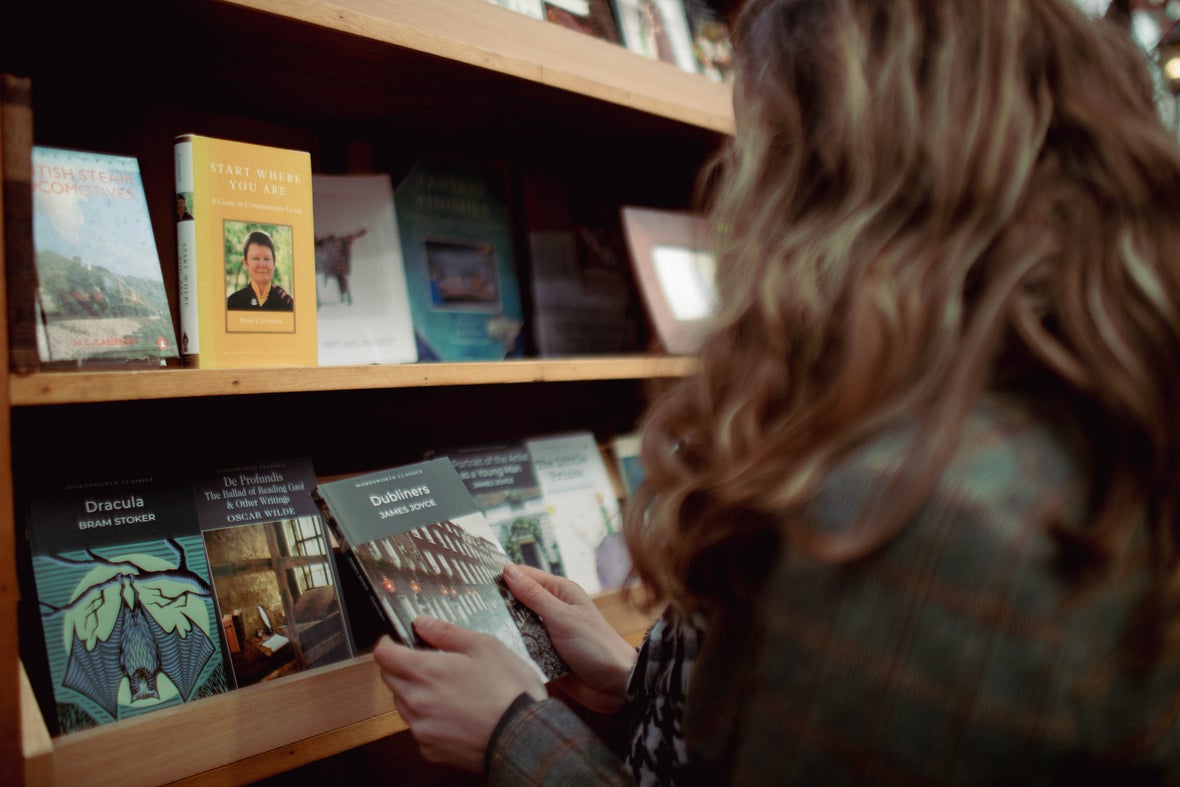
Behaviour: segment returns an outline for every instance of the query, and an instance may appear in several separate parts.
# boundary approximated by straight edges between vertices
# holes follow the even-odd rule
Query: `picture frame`
[[[668,354],[689,355],[698,351],[715,315],[717,298],[715,283],[716,261],[713,249],[713,236],[709,222],[704,216],[689,212],[665,210],[625,205],[622,209],[622,220],[638,284],[656,333]]]

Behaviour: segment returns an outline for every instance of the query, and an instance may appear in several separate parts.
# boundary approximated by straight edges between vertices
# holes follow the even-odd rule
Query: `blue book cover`
[[[523,316],[513,244],[506,177],[502,169],[494,164],[439,157],[422,158],[399,185],[394,196],[405,274],[420,361],[464,361],[497,360],[522,354],[521,335]]]

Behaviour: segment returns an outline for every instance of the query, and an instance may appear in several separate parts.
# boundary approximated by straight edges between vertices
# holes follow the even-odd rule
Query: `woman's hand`
[[[497,723],[512,702],[524,691],[539,700],[548,697],[544,684],[531,665],[526,663],[492,635],[475,632],[445,621],[420,616],[414,622],[416,634],[438,651],[416,650],[396,644],[387,636],[381,638],[374,651],[374,658],[401,714],[407,721],[424,757],[428,760],[478,772],[482,770],[485,750]]]
[[[509,588],[518,599],[542,618],[557,650],[572,671],[554,683],[581,704],[597,712],[612,713],[618,710],[625,701],[627,680],[637,657],[636,650],[616,632],[587,593],[574,582],[528,566],[509,564],[504,567],[504,577]]]

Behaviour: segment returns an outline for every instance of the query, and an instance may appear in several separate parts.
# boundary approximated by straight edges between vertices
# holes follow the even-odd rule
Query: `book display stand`
[[[7,6],[0,19],[0,71],[29,77],[32,92],[31,135],[38,143],[137,157],[161,260],[176,260],[173,139],[189,132],[310,151],[317,173],[390,172],[396,182],[422,153],[479,156],[515,167],[573,160],[607,174],[618,203],[688,210],[697,172],[733,128],[730,87],[631,52],[619,45],[479,0],[196,0],[136,5],[136,19],[126,11],[49,0]],[[417,460],[427,447],[500,441],[527,434],[589,429],[601,439],[632,431],[655,384],[692,373],[694,358],[650,355],[278,369],[39,370],[11,365],[6,323],[0,320],[0,367],[14,369],[0,388],[0,718],[0,784],[73,784],[250,783],[407,730],[369,654],[92,729],[57,736],[38,693],[40,664],[27,622],[36,602],[25,583],[24,492],[32,478],[131,452],[166,467],[179,459],[212,466],[264,444],[268,456],[310,455],[322,480]],[[4,269],[31,264],[18,253],[28,217],[9,202],[9,186],[23,181],[19,151],[2,149],[5,190],[0,235],[0,307],[5,308]],[[617,629],[637,645],[652,620],[633,611],[616,592],[595,599]],[[94,30],[121,31],[99,57],[88,57],[84,79],[65,52],[94,51]],[[164,281],[175,321],[179,288],[175,266],[164,264]],[[36,31],[53,30],[52,47]]]

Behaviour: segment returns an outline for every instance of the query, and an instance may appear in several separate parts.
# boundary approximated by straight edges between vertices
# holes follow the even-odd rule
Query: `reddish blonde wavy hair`
[[[783,537],[820,560],[849,561],[868,554],[896,533],[931,490],[975,399],[987,389],[1033,392],[1081,436],[1091,482],[1093,519],[1084,533],[1065,534],[1070,545],[1104,566],[1115,560],[1133,528],[1146,519],[1153,542],[1160,602],[1174,620],[1180,575],[1177,540],[1180,493],[1180,199],[1180,151],[1158,117],[1145,58],[1121,30],[1083,15],[1066,0],[750,0],[737,21],[736,133],[708,175],[717,188],[711,207],[718,231],[720,316],[700,355],[700,372],[654,402],[645,419],[643,457],[649,479],[628,510],[627,535],[638,575],[655,597],[707,608],[754,589]],[[801,511],[835,461],[863,439],[901,420],[923,429],[892,515],[848,539],[820,538],[791,513]]]

